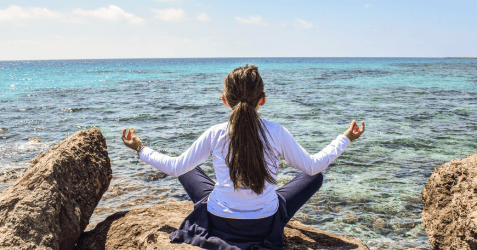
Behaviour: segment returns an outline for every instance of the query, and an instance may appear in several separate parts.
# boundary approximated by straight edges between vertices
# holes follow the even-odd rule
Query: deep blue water
[[[351,145],[325,172],[325,179],[322,189],[297,213],[296,218],[323,230],[356,237],[364,241],[372,249],[403,249],[413,247],[428,248],[427,237],[420,220],[422,209],[420,193],[435,167],[454,158],[462,158],[477,151],[477,59],[401,58],[208,58],[204,59],[125,59],[103,60],[7,61],[0,62],[0,178],[10,179],[0,185],[0,191],[11,185],[15,176],[20,176],[27,168],[32,158],[77,131],[98,126],[106,137],[113,170],[113,180],[91,220],[92,226],[114,212],[179,199],[188,199],[176,178],[162,176],[154,168],[143,163],[136,164],[135,153],[123,146],[119,137],[121,129],[134,126],[138,135],[149,145],[170,155],[179,155],[203,132],[212,125],[228,121],[229,110],[221,104],[219,91],[227,73],[236,67],[251,64],[257,65],[264,80],[268,103],[259,110],[263,118],[280,123],[288,129],[308,152],[316,153],[346,129],[351,120],[366,121],[366,133]],[[281,186],[299,172],[283,161],[278,181]],[[207,173],[214,177],[210,159],[204,165]],[[42,142],[27,141],[37,136]]]

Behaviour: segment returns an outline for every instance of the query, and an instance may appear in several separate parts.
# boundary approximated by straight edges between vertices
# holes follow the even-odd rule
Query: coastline
[[[477,57],[443,57],[443,59],[477,59]]]

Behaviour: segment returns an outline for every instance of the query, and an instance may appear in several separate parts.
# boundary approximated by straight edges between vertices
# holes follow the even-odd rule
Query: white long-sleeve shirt
[[[140,159],[152,165],[160,171],[172,176],[179,176],[191,170],[207,160],[209,156],[213,155],[213,164],[216,175],[217,181],[207,203],[208,211],[217,216],[236,219],[255,219],[264,218],[272,215],[278,210],[278,199],[274,189],[276,185],[265,181],[265,187],[262,194],[258,195],[249,189],[244,187],[234,190],[233,183],[229,175],[229,169],[224,161],[228,150],[229,137],[226,128],[228,123],[222,123],[211,127],[206,131],[193,143],[191,147],[178,157],[172,157],[165,155],[146,147],[140,152]],[[289,131],[279,124],[261,119],[269,133],[265,132],[271,148],[271,158],[264,156],[273,178],[277,178],[280,155],[291,165],[306,174],[313,175],[320,173],[346,149],[350,142],[346,136],[340,135],[327,146],[317,154],[311,155],[297,143]]]

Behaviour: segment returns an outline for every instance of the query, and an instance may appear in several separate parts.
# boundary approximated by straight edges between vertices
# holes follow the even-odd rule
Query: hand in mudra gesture
[[[365,129],[365,125],[363,120],[361,123],[362,127],[360,131],[359,127],[354,119],[349,126],[349,129],[343,134],[348,137],[350,141],[352,141],[359,138],[362,133],[363,133]]]
[[[122,137],[121,137],[125,145],[130,148],[137,151],[137,150],[142,143],[140,139],[136,136],[135,131],[133,127],[130,127],[128,133],[126,137],[126,129],[123,129],[122,133]]]

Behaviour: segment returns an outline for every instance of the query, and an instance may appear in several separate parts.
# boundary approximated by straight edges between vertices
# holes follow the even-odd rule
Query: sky
[[[255,0],[228,1],[210,0],[143,0],[127,1],[111,0],[107,1],[99,0],[68,1],[64,0],[0,0],[0,60],[96,59],[103,58],[185,58],[208,57],[424,57],[477,56],[477,1],[437,1],[401,0],[397,1],[375,0],[355,1]]]

